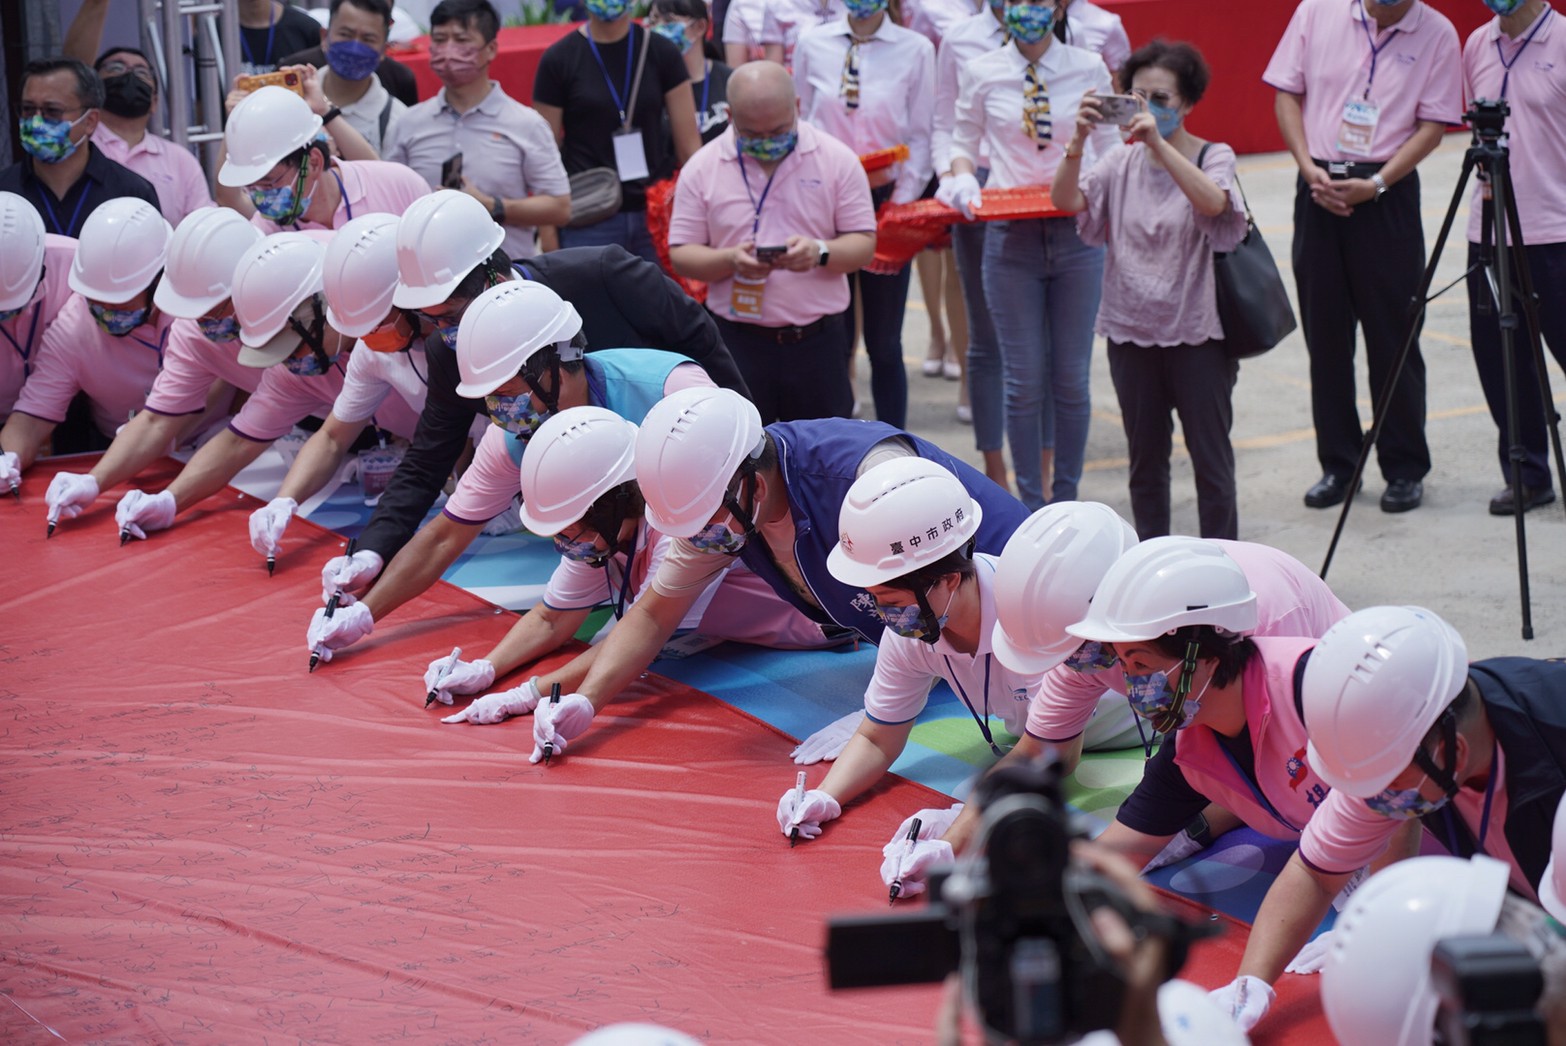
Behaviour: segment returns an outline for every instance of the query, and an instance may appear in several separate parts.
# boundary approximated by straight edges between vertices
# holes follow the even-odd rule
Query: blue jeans
[[[1071,218],[992,222],[984,237],[983,284],[1003,362],[1008,440],[1021,501],[1032,511],[1048,501],[1076,500],[1090,419],[1089,375],[1094,323],[1100,299],[1104,258],[1103,248],[1083,245]],[[1046,500],[1041,468],[1041,451],[1054,449],[1054,477]]]
[[[579,228],[559,228],[560,247],[582,247],[620,245],[633,254],[661,267],[647,224],[645,211],[622,211],[600,222]]]
[[[968,325],[968,344],[966,372],[977,449],[982,452],[1002,450],[1004,445],[1004,389],[1001,357],[991,316],[986,305],[982,273],[983,255],[987,222],[958,222],[951,227],[954,260],[957,266]]]

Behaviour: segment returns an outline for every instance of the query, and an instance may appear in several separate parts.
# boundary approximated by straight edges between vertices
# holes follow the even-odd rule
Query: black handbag
[[[1298,326],[1283,280],[1264,238],[1256,226],[1237,173],[1235,179],[1245,205],[1247,226],[1245,238],[1230,253],[1214,252],[1213,259],[1217,307],[1229,358],[1242,359],[1257,356],[1273,348]],[[1201,165],[1202,154],[1198,155],[1197,166]]]

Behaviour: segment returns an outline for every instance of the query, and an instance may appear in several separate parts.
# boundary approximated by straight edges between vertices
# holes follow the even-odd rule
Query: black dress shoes
[[[1524,485],[1522,488],[1524,512],[1534,508],[1555,502],[1555,494],[1552,487],[1535,488]],[[1512,487],[1507,486],[1489,501],[1489,514],[1497,516],[1510,516],[1516,514],[1516,505]]]
[[[1328,473],[1315,483],[1304,495],[1304,505],[1313,508],[1327,508],[1343,503],[1347,494],[1348,480]]]
[[[1422,484],[1419,480],[1401,479],[1390,480],[1380,500],[1381,511],[1392,513],[1406,512],[1418,508],[1422,502]]]

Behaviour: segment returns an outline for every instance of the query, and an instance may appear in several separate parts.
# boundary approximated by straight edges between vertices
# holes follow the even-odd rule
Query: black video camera
[[[1001,768],[980,780],[977,797],[984,812],[978,847],[951,867],[934,871],[928,881],[930,904],[922,911],[885,916],[839,916],[828,921],[827,955],[830,987],[836,989],[939,982],[960,969],[967,997],[988,1035],[1026,1045],[1068,1042],[1089,1032],[1115,1026],[1127,987],[1117,962],[1102,949],[1088,919],[1092,911],[1107,904],[1119,913],[1138,937],[1153,935],[1168,941],[1169,958],[1163,979],[1171,978],[1184,963],[1191,942],[1217,933],[1216,927],[1190,925],[1171,916],[1137,909],[1115,884],[1070,860],[1069,846],[1073,833],[1063,804],[1059,761],[1041,759],[1027,765]]]
[[[1547,1039],[1544,1024],[1535,1009],[1544,987],[1541,965],[1524,944],[1500,932],[1488,935],[1453,937],[1438,942],[1431,957],[1431,983],[1440,1000],[1435,1041],[1443,1046],[1545,1046]]]

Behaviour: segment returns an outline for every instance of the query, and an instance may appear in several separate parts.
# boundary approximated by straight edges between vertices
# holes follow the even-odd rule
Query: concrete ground
[[[1428,435],[1433,461],[1421,509],[1396,516],[1380,512],[1378,501],[1384,486],[1372,455],[1363,492],[1357,498],[1327,578],[1336,593],[1352,608],[1388,603],[1420,604],[1441,614],[1465,636],[1471,659],[1512,654],[1539,657],[1566,654],[1566,519],[1561,502],[1526,515],[1535,640],[1522,640],[1514,523],[1488,514],[1487,501],[1505,484],[1496,456],[1496,436],[1470,356],[1466,292],[1461,283],[1430,305],[1421,343],[1428,374]],[[1298,330],[1272,352],[1242,365],[1234,396],[1241,539],[1272,544],[1320,570],[1339,511],[1306,509],[1301,496],[1319,476],[1310,411],[1308,365],[1304,340]],[[930,340],[927,315],[915,278],[903,334],[910,389],[909,428],[981,468],[971,428],[956,421],[958,383],[922,376],[919,366]],[[1125,441],[1102,338],[1095,348],[1092,377],[1093,418],[1080,497],[1109,504],[1129,519]],[[1289,265],[1295,168],[1287,153],[1243,157],[1239,169],[1253,212],[1293,294]],[[1456,183],[1469,137],[1453,133],[1421,167],[1425,232],[1432,249]],[[1178,436],[1172,468],[1173,519],[1176,532],[1197,533],[1195,497],[1190,465]],[[1460,277],[1466,258],[1466,199],[1436,273],[1435,290]],[[1361,415],[1368,429],[1372,407],[1361,349],[1357,382]],[[860,355],[858,393],[867,417],[872,415],[867,363]],[[1549,380],[1558,405],[1566,400],[1566,383],[1552,361]]]

